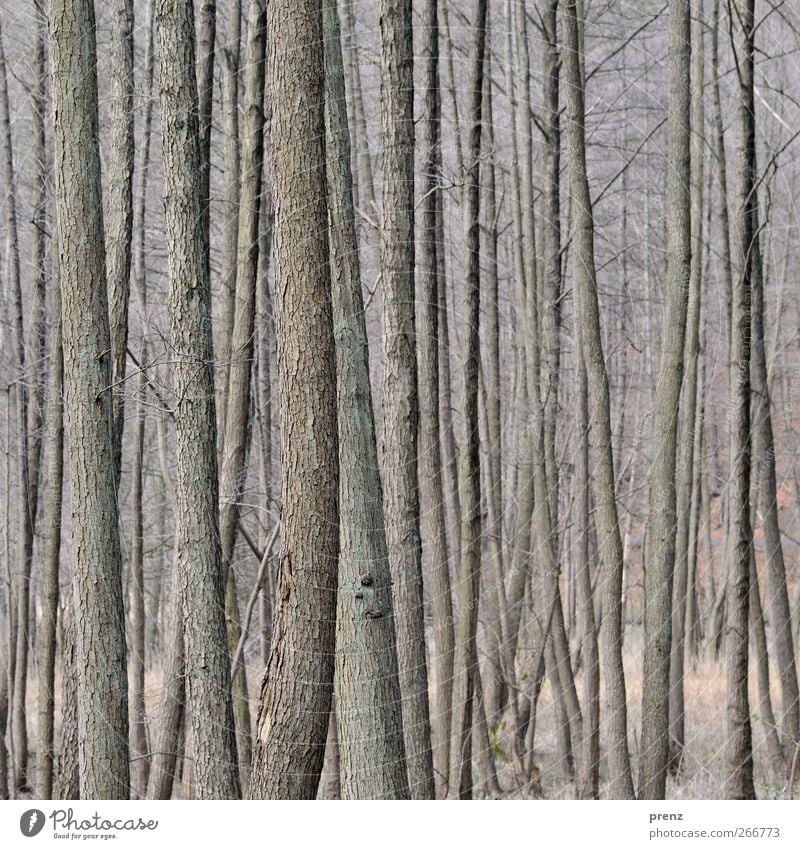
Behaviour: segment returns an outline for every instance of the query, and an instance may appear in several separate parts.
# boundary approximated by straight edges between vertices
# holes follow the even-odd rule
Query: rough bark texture
[[[583,356],[587,371],[595,476],[594,489],[602,566],[602,632],[603,636],[602,657],[605,679],[609,769],[611,798],[633,798],[633,793],[627,737],[627,712],[624,675],[622,663],[622,604],[623,552],[617,512],[608,382],[603,351],[595,273],[593,215],[586,170],[584,84],[576,0],[566,0],[562,8],[564,46],[563,57],[567,98],[567,150],[570,174],[574,231],[574,271],[578,313],[583,335]]]
[[[737,0],[733,5],[733,27],[738,79],[736,114],[737,139],[736,152],[736,195],[732,265],[734,270],[731,321],[731,464],[726,639],[727,699],[726,793],[730,799],[754,799],[752,741],[748,692],[748,617],[752,531],[750,519],[750,367],[752,247],[754,235],[754,217],[757,203],[754,187],[755,146],[753,33],[754,21],[754,0]]]
[[[414,186],[413,37],[411,0],[380,0],[381,43],[381,120],[383,147],[383,199],[380,261],[383,283],[382,360],[382,392],[383,418],[382,461],[387,540],[392,580],[408,779],[412,798],[426,799],[435,797],[431,743],[423,607],[417,457],[418,401],[414,288]]]
[[[315,798],[322,768],[330,713],[333,680],[338,544],[338,457],[335,352],[331,308],[327,224],[324,135],[324,64],[320,0],[270,0],[268,7],[268,96],[273,110],[271,123],[274,212],[273,251],[281,432],[283,546],[280,561],[272,647],[263,683],[249,795],[253,798]]]
[[[114,417],[114,469],[118,487],[121,468],[122,438],[124,422],[125,376],[126,371],[133,215],[134,125],[133,99],[134,95],[134,19],[133,0],[113,0],[110,4],[110,106],[108,127],[106,201],[106,251],[109,321],[112,350],[112,390]]]
[[[677,518],[676,471],[678,416],[683,375],[685,332],[689,292],[691,245],[690,107],[691,103],[690,55],[690,0],[671,0],[669,7],[669,82],[666,222],[668,238],[667,249],[667,300],[659,371],[656,386],[653,426],[654,450],[650,474],[649,514],[646,530],[645,569],[645,634],[642,700],[642,732],[639,773],[639,797],[645,799],[665,798],[669,748],[669,686],[672,629],[672,596],[675,565]]]
[[[179,587],[185,627],[187,712],[192,751],[195,791],[198,798],[237,798],[240,794],[230,682],[230,664],[224,616],[224,594],[218,528],[216,430],[209,280],[203,257],[202,202],[199,179],[200,162],[192,0],[159,0],[157,7],[164,176],[165,219],[169,268],[169,304],[171,344],[175,361],[174,372],[177,467],[176,501]]]
[[[339,477],[340,539],[335,690],[342,798],[408,798],[401,704],[391,586],[369,373],[368,351],[352,193],[352,182],[339,23],[335,0],[323,0],[323,19],[325,43],[327,156],[332,299],[337,362],[339,465],[349,473]]]
[[[81,798],[89,799],[125,799],[129,793],[128,722],[125,625],[121,578],[121,564],[113,457],[113,412],[110,392],[111,372],[100,169],[94,9],[90,0],[55,0],[50,8],[49,33],[53,72],[55,189],[62,300],[64,368],[66,390],[65,409],[70,448],[73,583],[77,625],[78,711]]]

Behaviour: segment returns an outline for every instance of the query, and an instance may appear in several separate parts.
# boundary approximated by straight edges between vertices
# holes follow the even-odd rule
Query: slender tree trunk
[[[474,0],[470,53],[469,114],[470,128],[465,198],[466,255],[465,259],[467,319],[463,342],[462,437],[459,480],[461,492],[461,535],[458,596],[459,604],[456,633],[455,678],[453,700],[453,754],[451,764],[451,794],[463,799],[472,798],[472,734],[474,701],[479,695],[480,682],[476,640],[481,564],[480,457],[478,409],[480,358],[479,324],[480,320],[480,166],[487,8],[487,0]]]
[[[128,719],[125,626],[121,577],[121,562],[113,452],[113,412],[110,394],[111,371],[100,170],[94,8],[88,0],[53,0],[49,18],[55,112],[60,117],[55,126],[55,189],[62,296],[64,369],[66,389],[66,416],[69,439],[72,513],[72,559],[77,641],[80,777],[82,799],[125,799],[129,793]]]
[[[224,619],[224,590],[218,528],[216,432],[209,280],[203,257],[204,245],[202,227],[203,195],[198,177],[202,172],[197,121],[198,109],[191,0],[158,0],[157,8],[164,171],[165,219],[170,280],[169,303],[171,343],[175,358],[174,377],[177,402],[175,418],[178,469],[176,493],[179,586],[185,629],[187,707],[197,798],[237,798],[240,792],[230,685],[230,663]]]
[[[587,372],[595,473],[594,487],[602,566],[603,654],[609,742],[608,751],[611,798],[633,798],[633,793],[627,737],[627,711],[624,673],[622,663],[622,615],[621,594],[624,563],[617,511],[608,383],[602,344],[594,256],[594,226],[586,167],[584,87],[576,0],[566,0],[562,12],[564,46],[563,57],[567,98],[567,151],[572,189],[574,272],[579,321],[583,331],[583,357]]]
[[[195,64],[199,152],[198,156],[201,227],[204,244],[205,275],[210,279],[210,206],[211,140],[216,28],[216,0],[193,0],[194,19],[190,23],[195,34],[196,51]]]
[[[14,405],[15,415],[17,483],[19,490],[16,565],[13,569],[12,587],[11,638],[16,642],[10,669],[11,730],[13,741],[12,783],[17,791],[23,792],[27,789],[28,743],[26,703],[30,633],[29,607],[34,505],[35,489],[31,485],[31,474],[27,427],[28,400],[20,258],[20,247],[17,212],[17,176],[15,172],[14,149],[3,34],[0,26],[0,137],[3,141],[0,156],[0,173],[7,192],[5,204],[6,256],[5,279],[10,309],[15,377],[9,383],[8,403]]]
[[[338,458],[335,351],[331,310],[324,147],[324,64],[320,0],[270,0],[268,7],[268,94],[272,109],[271,126],[275,223],[273,236],[281,425],[283,547],[280,562],[272,648],[264,679],[249,794],[253,798],[315,798],[321,774],[330,713],[334,663],[338,545]],[[296,103],[307,103],[308,108],[297,111]]]
[[[131,695],[130,701],[132,796],[143,799],[147,789],[150,760],[148,756],[147,721],[145,702],[146,636],[144,565],[143,465],[146,425],[147,374],[145,370],[149,357],[146,329],[143,325],[139,354],[140,370],[137,381],[138,401],[135,418],[133,460],[131,472],[131,494],[134,518],[130,560],[131,582],[130,608],[133,655],[130,666]],[[144,69],[147,98],[144,108],[141,148],[139,156],[140,194],[134,212],[134,225],[132,235],[135,242],[133,277],[136,283],[142,322],[146,321],[147,313],[146,244],[145,224],[153,106],[152,97],[155,58],[154,43],[154,0],[149,0],[146,25],[147,38]]]
[[[175,780],[177,755],[180,745],[181,734],[185,721],[185,702],[186,688],[183,617],[180,594],[173,591],[170,637],[164,663],[163,682],[156,724],[152,736],[149,772],[146,799],[171,799]],[[176,547],[173,571],[173,589],[178,584],[178,557]]]
[[[700,441],[695,431],[697,404],[697,382],[702,274],[704,117],[703,112],[703,0],[691,0],[691,144],[690,187],[691,251],[683,389],[682,418],[680,426],[680,453],[676,468],[676,550],[675,554],[672,621],[672,637],[669,676],[669,768],[676,772],[680,765],[685,741],[684,714],[684,665],[686,645],[686,616],[689,588],[689,574],[690,524],[698,494],[694,488],[696,443]]]
[[[767,371],[764,324],[765,313],[764,294],[764,274],[760,242],[758,208],[753,210],[753,232],[750,250],[752,291],[752,352],[751,356],[753,457],[756,486],[751,490],[754,499],[753,508],[758,504],[759,491],[765,552],[764,562],[767,588],[767,607],[773,625],[772,630],[780,684],[782,713],[781,726],[787,744],[786,751],[789,762],[794,752],[792,744],[800,743],[800,699],[786,575],[778,513],[778,495],[775,458],[776,449],[772,424],[771,395]],[[755,162],[752,173],[756,173]]]
[[[64,600],[62,608],[62,681],[61,706],[61,735],[57,765],[54,798],[60,800],[77,799],[81,796],[79,750],[79,714],[78,651],[73,594],[69,593]]]
[[[748,614],[752,536],[750,521],[750,390],[751,293],[754,220],[757,201],[754,184],[755,172],[754,67],[753,54],[754,0],[734,0],[733,9],[734,48],[737,62],[738,84],[736,103],[737,140],[736,159],[736,211],[733,246],[734,279],[731,330],[732,405],[731,416],[731,461],[727,622],[726,639],[727,701],[726,792],[731,799],[754,799],[752,741],[748,693]]]
[[[59,585],[63,468],[63,413],[62,402],[63,362],[61,324],[61,299],[56,265],[50,292],[50,338],[48,348],[49,369],[48,378],[46,423],[47,431],[47,479],[44,510],[44,548],[42,574],[42,614],[39,632],[38,673],[38,742],[36,778],[38,799],[52,799],[55,754],[54,739],[54,704],[56,653],[56,632],[59,596]]]
[[[418,338],[420,426],[419,435],[419,480],[424,549],[428,554],[431,579],[434,631],[435,713],[433,762],[441,796],[447,793],[449,772],[454,639],[453,614],[446,532],[446,509],[444,492],[439,411],[440,382],[439,363],[439,291],[445,281],[439,277],[439,253],[445,249],[437,240],[437,196],[440,192],[441,156],[441,106],[439,80],[439,51],[438,0],[427,0],[423,10],[423,55],[425,70],[423,89],[424,113],[422,124],[423,147],[425,155],[421,227],[419,233],[420,252],[418,286],[420,317]]]
[[[227,408],[227,394],[231,353],[230,348],[234,320],[237,271],[240,191],[239,81],[240,71],[242,1],[236,0],[230,4],[228,26],[228,44],[222,52],[221,72],[224,133],[224,163],[223,167],[225,180],[223,217],[224,223],[223,269],[220,284],[220,324],[218,354],[221,361],[221,373],[217,384],[219,435],[224,437]]]
[[[590,538],[592,530],[592,516],[590,511],[589,448],[589,411],[587,373],[582,353],[582,339],[579,338],[576,367],[578,374],[578,444],[576,469],[578,538],[577,555],[578,589],[583,630],[582,651],[584,674],[583,748],[577,780],[577,796],[583,799],[599,799],[600,734],[600,677],[599,654],[590,563]]]
[[[244,124],[242,138],[241,183],[234,314],[230,342],[231,360],[228,373],[224,440],[221,449],[222,460],[220,492],[220,536],[226,583],[226,609],[228,613],[229,644],[233,650],[239,637],[239,616],[232,565],[235,544],[239,497],[246,467],[245,462],[250,432],[252,358],[254,350],[254,325],[258,264],[261,189],[264,148],[264,109],[266,26],[266,10],[264,0],[253,0],[249,7],[247,21],[244,96]],[[243,665],[233,682],[238,751],[244,778],[250,766],[252,748],[245,668]]]
[[[691,238],[690,114],[691,94],[690,63],[690,0],[671,0],[669,8],[669,78],[667,202],[667,310],[661,347],[661,360],[656,386],[653,434],[655,449],[650,472],[650,493],[645,560],[645,633],[642,708],[643,717],[639,775],[639,798],[665,799],[669,746],[669,710],[670,656],[672,637],[672,594],[675,569],[677,517],[676,470],[678,415],[684,366],[685,331],[690,282]]]
[[[111,22],[110,39],[110,100],[106,203],[107,207],[106,252],[109,319],[112,353],[112,390],[114,417],[114,468],[117,486],[120,480],[125,391],[124,382],[126,372],[133,213],[134,132],[134,15],[133,0],[112,0],[110,7]]]
[[[380,262],[383,279],[382,356],[383,365],[382,382],[383,423],[382,456],[387,543],[392,580],[404,732],[409,788],[413,798],[429,799],[435,796],[429,713],[423,601],[418,479],[417,472],[418,398],[414,287],[415,250],[414,243],[414,116],[412,0],[381,0],[381,99],[383,158],[383,200]]]

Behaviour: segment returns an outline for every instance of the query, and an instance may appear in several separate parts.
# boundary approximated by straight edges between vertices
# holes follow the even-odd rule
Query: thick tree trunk
[[[158,0],[157,8],[164,173],[165,220],[169,266],[169,312],[176,398],[175,421],[178,470],[176,492],[179,591],[183,610],[185,633],[187,708],[197,798],[237,798],[240,792],[230,685],[230,663],[224,619],[224,591],[218,529],[216,430],[209,280],[203,257],[201,166],[197,118],[198,106],[195,73],[194,31],[191,0]]]
[[[325,173],[324,69],[320,0],[270,0],[268,7],[268,94],[272,109],[271,128],[275,219],[273,246],[281,434],[283,547],[280,562],[272,648],[264,679],[249,794],[253,798],[315,798],[321,774],[329,720],[334,666],[338,540],[338,458],[335,351],[331,307]]]
[[[323,0],[323,23],[325,40],[327,160],[333,314],[336,337],[339,442],[339,466],[348,471],[339,478],[340,540],[335,682],[336,709],[342,797],[347,798],[409,798],[403,734],[402,697],[399,683],[390,575],[369,374],[368,351],[352,193],[350,137],[347,122],[339,22],[335,0]]]
[[[381,103],[383,154],[383,198],[380,263],[383,281],[382,348],[382,393],[383,419],[382,461],[387,544],[391,571],[406,754],[409,786],[413,798],[428,799],[435,795],[431,744],[423,603],[418,477],[417,473],[418,399],[414,285],[415,254],[414,239],[414,116],[412,0],[381,0]]]
[[[58,118],[54,130],[55,189],[62,300],[64,368],[66,391],[65,409],[69,439],[72,513],[72,564],[76,614],[81,798],[90,799],[126,798],[129,793],[128,717],[125,628],[121,576],[121,562],[113,452],[113,411],[110,393],[111,371],[100,170],[94,7],[88,0],[53,0],[49,18],[54,105]]]

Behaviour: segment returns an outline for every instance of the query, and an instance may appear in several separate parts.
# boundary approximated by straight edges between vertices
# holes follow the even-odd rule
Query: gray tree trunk
[[[738,77],[736,108],[737,141],[736,148],[736,195],[732,265],[734,270],[731,318],[731,463],[727,598],[726,649],[727,695],[726,793],[730,799],[754,799],[752,739],[748,692],[748,615],[752,534],[750,519],[750,468],[751,456],[750,433],[750,369],[752,250],[754,235],[754,219],[757,201],[754,188],[755,172],[754,65],[753,53],[754,0],[734,0],[732,25]]]
[[[37,799],[52,799],[55,755],[54,735],[55,672],[56,662],[56,637],[59,597],[59,579],[64,450],[63,441],[64,432],[62,399],[63,377],[63,364],[60,286],[55,263],[50,292],[50,337],[48,347],[49,364],[46,415],[47,439],[47,457],[46,488],[44,508],[44,548],[42,570],[42,611],[38,643],[38,728],[36,781]]]
[[[627,737],[627,710],[624,673],[622,663],[622,613],[621,596],[624,561],[617,511],[608,381],[602,344],[594,256],[594,224],[586,169],[584,84],[576,0],[566,0],[562,12],[564,46],[563,59],[567,97],[567,152],[571,182],[573,219],[574,282],[577,298],[577,319],[582,327],[584,360],[587,371],[595,476],[594,488],[602,566],[602,661],[605,675],[610,798],[633,798],[633,791]]]
[[[204,258],[202,201],[194,38],[191,0],[158,0],[157,7],[164,177],[165,222],[169,268],[170,343],[175,361],[174,371],[177,466],[176,506],[179,584],[185,631],[187,709],[197,798],[237,798],[240,793],[230,682],[230,664],[224,616],[224,593],[218,526],[216,431],[209,280]]]
[[[691,250],[691,190],[690,151],[691,147],[690,0],[671,0],[669,7],[669,82],[666,223],[668,235],[667,254],[666,312],[661,347],[661,358],[656,385],[653,427],[654,453],[651,464],[645,559],[645,625],[642,696],[642,732],[640,752],[638,796],[645,799],[665,799],[669,749],[669,699],[673,580],[675,569],[677,514],[676,470],[678,415],[683,375],[686,319],[689,294]]]
[[[107,152],[106,217],[106,253],[109,321],[112,351],[112,390],[114,417],[114,470],[118,487],[121,470],[122,438],[124,423],[125,375],[126,371],[133,218],[134,126],[134,15],[133,0],[113,0],[110,4],[111,27],[110,32],[110,103]]]
[[[465,193],[465,212],[466,326],[463,338],[463,381],[461,410],[462,438],[459,475],[461,512],[461,536],[459,569],[458,616],[456,628],[455,668],[450,795],[463,799],[472,798],[472,737],[474,700],[480,697],[480,681],[476,639],[480,586],[481,556],[481,492],[478,399],[480,364],[480,167],[487,8],[487,0],[474,0],[470,51],[469,114],[470,128]]]
[[[368,351],[352,193],[350,138],[347,121],[339,22],[335,0],[323,0],[323,22],[325,43],[327,159],[333,316],[336,336],[339,446],[339,466],[348,472],[339,476],[340,544],[337,620],[335,690],[342,798],[409,798],[403,734],[402,697],[399,683],[391,586],[369,374]]]
[[[380,262],[383,284],[382,350],[382,394],[383,416],[382,461],[387,544],[391,571],[404,730],[409,787],[413,798],[428,799],[435,796],[430,728],[424,620],[417,460],[418,400],[414,283],[414,126],[413,37],[411,0],[380,0],[381,43],[381,111],[383,151],[383,199]]]
[[[680,447],[676,469],[676,549],[673,592],[672,637],[669,677],[669,768],[676,772],[680,766],[685,741],[684,686],[688,598],[692,588],[690,581],[690,529],[700,491],[694,486],[701,438],[696,434],[699,342],[703,249],[703,164],[704,144],[703,83],[704,35],[703,0],[692,0],[691,41],[691,186],[691,253],[685,349],[685,370],[683,378],[683,402],[681,406]]]
[[[121,562],[113,452],[113,412],[110,392],[111,372],[100,167],[94,7],[88,0],[54,0],[50,8],[49,30],[54,106],[58,118],[54,128],[55,191],[62,299],[64,372],[66,388],[65,409],[69,442],[72,519],[72,563],[77,642],[79,748],[81,797],[88,799],[123,799],[129,795],[128,722],[125,623],[121,579]]]
[[[439,357],[439,291],[446,282],[439,277],[439,253],[445,251],[437,236],[437,207],[441,168],[441,105],[439,70],[438,0],[426,0],[422,24],[425,37],[422,50],[424,65],[422,137],[425,158],[421,226],[418,232],[420,250],[417,301],[419,305],[418,346],[420,420],[419,425],[419,476],[423,542],[430,572],[434,630],[433,660],[436,698],[433,726],[433,763],[440,795],[446,795],[449,773],[454,639],[453,612],[446,532],[446,507],[444,494],[439,406],[440,388]]]

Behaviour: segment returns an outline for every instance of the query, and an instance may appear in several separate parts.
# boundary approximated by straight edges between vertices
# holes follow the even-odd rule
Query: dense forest
[[[791,798],[800,786],[800,710],[796,650],[800,639],[799,298],[789,286],[798,262],[800,10],[776,0],[0,0],[0,798],[79,799],[714,799]]]

